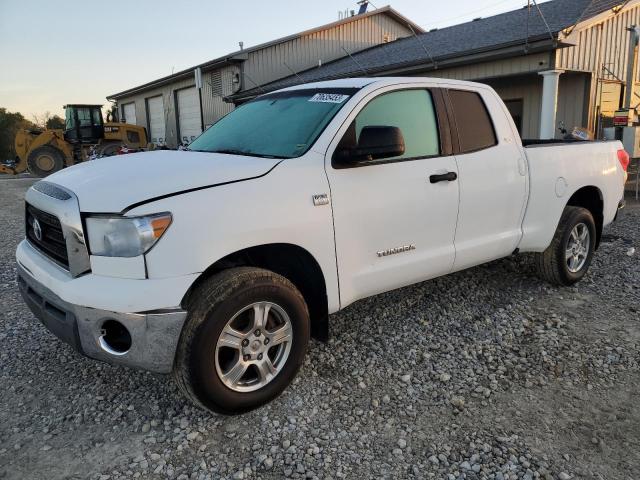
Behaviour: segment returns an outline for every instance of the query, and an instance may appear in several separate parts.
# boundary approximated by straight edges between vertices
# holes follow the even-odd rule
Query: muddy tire
[[[586,208],[567,206],[562,215],[551,244],[544,252],[535,254],[535,261],[538,273],[541,278],[555,285],[569,286],[579,281],[586,273],[590,265],[595,251],[596,239],[596,226],[592,215]]]
[[[35,149],[29,153],[27,160],[28,169],[31,174],[38,177],[45,177],[64,168],[64,154],[57,148],[49,145],[45,145]]]
[[[240,267],[222,271],[207,280],[194,291],[187,307],[189,313],[179,341],[173,373],[178,386],[185,396],[201,407],[221,414],[239,414],[256,408],[276,398],[291,383],[303,362],[306,353],[310,332],[308,308],[301,294],[289,280],[271,271],[256,268]]]

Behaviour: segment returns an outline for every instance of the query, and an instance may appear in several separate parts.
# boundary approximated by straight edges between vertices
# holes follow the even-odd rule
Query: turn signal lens
[[[164,233],[167,229],[171,223],[172,219],[171,215],[167,215],[160,217],[156,218],[151,221],[151,225],[153,230],[153,234],[154,238],[159,239]]]
[[[617,155],[621,165],[624,171],[627,172],[628,167],[630,162],[630,158],[628,153],[623,149],[619,149],[617,152]]]

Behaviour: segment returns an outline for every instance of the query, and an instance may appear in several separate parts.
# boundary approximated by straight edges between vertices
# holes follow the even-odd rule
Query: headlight
[[[169,212],[152,215],[137,217],[117,217],[95,216],[86,218],[86,223],[89,246],[92,255],[114,257],[133,257],[141,255],[148,251],[162,236],[171,224],[172,217]]]

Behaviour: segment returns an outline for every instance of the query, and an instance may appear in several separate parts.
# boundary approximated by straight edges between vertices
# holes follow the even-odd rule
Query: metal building
[[[554,0],[537,5],[533,2],[524,8],[399,40],[389,45],[381,45],[333,62],[263,86],[263,92],[302,82],[362,75],[362,66],[370,76],[417,75],[480,81],[494,87],[505,101],[522,135],[529,138],[550,138],[560,135],[558,124],[562,122],[568,129],[577,126],[586,127],[598,134],[612,123],[613,112],[621,106],[626,83],[629,48],[628,27],[640,24],[640,0]],[[253,89],[234,94],[232,98],[237,104],[261,93]],[[639,103],[637,62],[632,77],[634,96],[633,106]]]
[[[234,108],[234,104],[224,101],[225,97],[289,76],[295,72],[316,68],[328,62],[379,44],[392,42],[407,36],[424,32],[421,28],[390,7],[386,7],[366,12],[366,3],[359,14],[352,13],[335,22],[259,45],[241,50],[196,66],[107,97],[117,102],[120,118],[127,122],[147,127],[151,141],[157,144],[174,147],[181,143],[187,144],[207,126],[213,123]],[[194,72],[197,68],[201,70],[202,88],[200,93],[196,87]]]

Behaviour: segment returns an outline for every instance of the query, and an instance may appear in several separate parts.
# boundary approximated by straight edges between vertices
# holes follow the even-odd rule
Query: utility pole
[[[198,90],[201,127],[201,132],[205,131],[204,130],[204,118],[203,114],[202,95],[202,75],[201,68],[199,67],[194,70],[195,80],[195,85]]]

